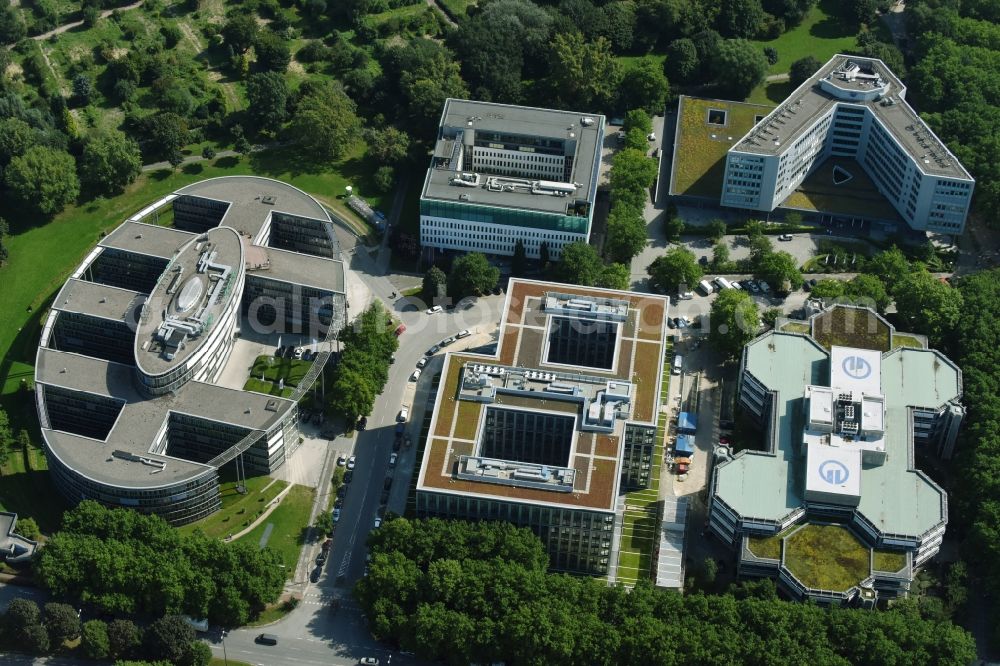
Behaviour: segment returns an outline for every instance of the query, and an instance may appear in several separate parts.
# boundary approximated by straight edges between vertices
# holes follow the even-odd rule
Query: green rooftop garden
[[[874,183],[856,160],[849,158],[829,158],[812,174],[805,179],[797,189],[782,202],[781,207],[825,212],[833,214],[875,217],[886,219],[896,219],[899,215],[878,190]],[[834,170],[837,166],[851,176],[837,185],[834,180]]]
[[[725,168],[725,155],[732,146],[756,124],[756,117],[765,115],[775,108],[770,105],[762,105],[683,97],[679,107],[680,131],[672,180],[672,194],[707,197],[716,199],[720,198]],[[724,124],[708,124],[710,110],[725,111]]]
[[[784,332],[809,334],[810,330],[810,325],[804,322],[792,321],[787,321],[780,327],[780,331]]]
[[[751,552],[759,558],[780,559],[781,545],[781,537],[777,535],[767,537],[750,537],[748,540],[748,545]]]
[[[905,553],[897,551],[875,550],[873,553],[873,568],[879,571],[896,572],[902,569],[906,564],[906,557]]]
[[[921,339],[912,335],[894,332],[892,336],[892,348],[905,347],[924,349],[925,345]]]
[[[813,336],[819,344],[828,349],[835,345],[887,352],[890,348],[890,327],[877,316],[866,311],[853,308],[836,307],[813,318]]]
[[[847,528],[837,525],[824,525],[808,524],[786,538],[784,566],[809,588],[837,591],[842,591],[856,585],[870,574],[869,561],[870,551]]]

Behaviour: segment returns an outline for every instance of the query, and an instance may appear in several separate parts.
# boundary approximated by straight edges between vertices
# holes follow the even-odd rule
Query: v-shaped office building
[[[835,164],[829,177],[831,188],[822,198],[851,197],[853,176],[869,181],[913,230],[953,234],[962,234],[976,181],[905,100],[906,87],[881,60],[837,54],[827,62],[780,105],[760,120],[727,151],[721,201],[721,206],[769,212],[779,208],[799,208],[789,197],[809,178],[831,161],[843,160],[848,166]],[[864,175],[851,173],[855,169],[863,169]]]

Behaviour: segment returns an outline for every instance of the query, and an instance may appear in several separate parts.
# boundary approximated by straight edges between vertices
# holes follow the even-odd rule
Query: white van
[[[732,283],[723,277],[717,277],[714,281],[717,287],[721,290],[732,289],[733,287]]]
[[[679,375],[682,373],[683,363],[683,356],[679,354],[674,357],[672,369],[672,375]]]
[[[699,287],[706,296],[711,295],[714,291],[711,283],[707,280],[701,280],[699,283]]]

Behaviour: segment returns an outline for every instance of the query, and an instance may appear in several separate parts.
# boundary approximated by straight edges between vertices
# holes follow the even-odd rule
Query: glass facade
[[[340,258],[340,247],[331,223],[319,220],[291,215],[276,211],[272,213],[268,242],[268,246],[328,258]]]
[[[626,424],[623,440],[623,462],[621,478],[621,486],[623,491],[627,491],[650,488],[650,472],[655,446],[656,428],[651,426],[643,426],[635,424]]]
[[[487,407],[479,454],[483,457],[562,467],[569,466],[569,456],[575,424],[575,417],[548,413]]]
[[[58,312],[48,346],[53,349],[86,355],[128,365],[135,365],[134,349],[135,332],[122,321],[117,321],[71,312]]]
[[[163,258],[129,252],[113,248],[103,248],[102,252],[84,272],[82,278],[88,281],[150,294],[169,262]]]
[[[618,338],[618,324],[610,322],[586,321],[561,317],[551,317],[551,322],[548,339],[549,346],[547,363],[575,365],[608,370],[613,369]]]
[[[54,429],[95,439],[104,440],[110,432],[125,403],[109,397],[46,385],[43,389],[51,426]]]
[[[179,229],[196,233],[200,233],[219,226],[228,209],[229,203],[191,195],[183,195],[175,199],[172,205],[174,214],[174,227]]]

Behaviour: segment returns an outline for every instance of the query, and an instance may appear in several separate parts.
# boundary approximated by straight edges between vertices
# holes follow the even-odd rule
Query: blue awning
[[[695,451],[695,443],[693,435],[684,434],[677,437],[675,448],[676,453],[691,456]]]
[[[678,419],[678,431],[682,433],[689,433],[694,434],[697,429],[697,418],[696,414],[688,412],[680,412]]]

